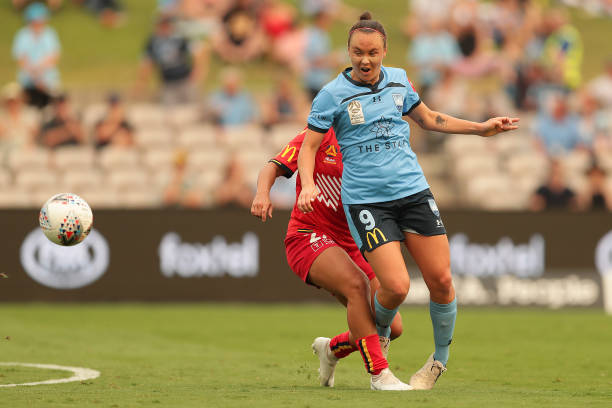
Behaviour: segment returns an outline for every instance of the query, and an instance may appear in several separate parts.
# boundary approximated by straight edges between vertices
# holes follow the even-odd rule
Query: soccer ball
[[[69,193],[61,193],[50,198],[42,207],[39,214],[39,223],[42,230],[46,237],[53,243],[64,246],[72,246],[81,242],[86,238],[90,231],[93,223],[93,217],[91,209],[85,200],[77,195]]]

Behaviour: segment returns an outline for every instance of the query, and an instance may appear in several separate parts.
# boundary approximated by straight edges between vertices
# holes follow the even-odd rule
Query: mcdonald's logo
[[[373,239],[376,245],[378,245],[379,241],[378,235],[376,234],[380,234],[381,240],[382,242],[386,242],[387,240],[385,236],[382,231],[378,228],[375,228],[371,231],[367,232],[366,237],[369,248],[370,249],[372,249],[371,238]]]
[[[289,157],[286,161],[291,162],[296,152],[296,147],[294,146],[288,146],[290,145],[286,146],[281,155],[283,158],[290,153]]]

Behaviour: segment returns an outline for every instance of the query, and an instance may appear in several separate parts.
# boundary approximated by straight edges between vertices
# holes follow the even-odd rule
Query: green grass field
[[[392,407],[610,407],[612,400],[612,318],[599,311],[552,311],[536,309],[460,309],[449,368],[433,391],[389,392],[372,392],[360,358],[356,353],[339,363],[334,389],[319,388],[317,377],[318,360],[311,354],[310,345],[313,338],[321,335],[330,336],[345,328],[343,308],[333,305],[231,305],[215,304],[147,305],[143,304],[95,305],[3,304],[0,320],[0,360],[86,367],[101,371],[100,378],[84,382],[0,389],[0,406],[9,408],[36,407]],[[405,335],[391,345],[390,362],[395,373],[406,381],[432,351],[431,329],[427,309],[402,308],[405,327]],[[0,384],[65,377],[70,373],[0,366]]]

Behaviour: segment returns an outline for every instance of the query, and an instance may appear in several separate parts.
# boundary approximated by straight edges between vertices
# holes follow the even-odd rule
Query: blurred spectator
[[[119,0],[76,0],[81,3],[92,13],[98,17],[101,24],[106,27],[112,28],[117,26],[121,22],[123,6],[121,5]]]
[[[427,26],[430,26],[433,20],[442,21],[445,25],[448,23],[450,16],[450,12],[455,1],[456,0],[439,0],[435,1],[425,0],[408,0],[409,9],[409,13],[404,22],[402,28],[405,34],[409,37],[414,37],[425,30]]]
[[[28,25],[20,29],[13,40],[13,56],[18,63],[18,79],[25,92],[28,104],[41,108],[46,106],[50,102],[51,94],[59,88],[59,71],[57,67],[60,54],[60,45],[58,37],[54,29],[46,25],[49,13],[46,7],[39,3],[33,3],[24,10],[24,17]]]
[[[581,36],[578,30],[569,23],[568,17],[566,11],[562,9],[555,8],[548,11],[545,15],[545,26],[547,30],[548,36],[544,44],[543,56],[545,64],[556,82],[561,84],[570,89],[575,89],[579,87],[582,81],[581,68],[583,57],[583,48]]]
[[[145,54],[140,66],[139,82],[136,87],[137,91],[141,91],[144,86],[149,80],[152,70],[156,69],[159,75],[161,84],[160,98],[162,103],[167,105],[192,102],[195,98],[194,92],[199,81],[202,68],[200,64],[202,59],[191,50],[188,40],[183,36],[175,32],[174,18],[168,16],[160,16],[157,20],[154,34],[149,37],[145,49]]]
[[[201,192],[194,188],[194,184],[193,175],[188,174],[187,169],[188,154],[184,151],[176,151],[173,166],[172,175],[168,184],[164,190],[162,199],[163,203],[166,207],[177,207],[198,208],[202,206],[203,202],[203,197]]]
[[[264,106],[265,111],[263,116],[264,126],[269,127],[281,123],[302,121],[308,114],[308,108],[302,100],[301,95],[293,89],[290,77],[282,75],[276,79],[272,95]]]
[[[181,6],[182,0],[157,0],[157,10],[159,14],[164,15],[177,15]]]
[[[262,28],[265,34],[270,40],[274,41],[280,38],[291,30],[297,17],[297,13],[295,8],[289,4],[280,0],[264,0],[260,16]]]
[[[108,109],[104,117],[97,122],[94,129],[94,146],[98,149],[108,145],[121,146],[132,146],[134,143],[133,126],[128,122],[123,104],[118,94],[111,94],[107,99]]]
[[[606,190],[606,175],[604,170],[595,163],[594,162],[587,172],[588,187],[579,197],[580,208],[584,210],[603,210],[612,211],[612,191]]]
[[[302,13],[308,17],[312,17],[321,12],[328,14],[334,19],[337,19],[352,24],[358,18],[360,11],[346,4],[340,0],[301,0],[301,7]]]
[[[208,104],[208,110],[214,123],[221,126],[234,126],[245,125],[254,122],[258,118],[258,114],[255,103],[250,93],[243,88],[242,75],[238,70],[231,68],[222,72],[221,89],[213,93],[210,98]]]
[[[232,63],[240,63],[249,61],[260,56],[264,50],[265,46],[265,36],[258,18],[259,9],[255,0],[234,0],[230,7],[223,15],[221,20],[222,24],[213,39],[213,49],[224,61]]]
[[[223,178],[215,189],[214,201],[217,206],[237,206],[249,209],[254,196],[253,189],[246,180],[245,175],[244,168],[237,155],[233,154],[229,160],[226,167]]]
[[[312,100],[316,96],[319,91],[326,83],[330,81],[333,75],[333,68],[339,64],[340,58],[331,51],[331,41],[329,31],[332,22],[331,17],[327,12],[321,11],[315,15],[315,20],[314,24],[306,29],[306,46],[304,52],[305,63],[303,76],[304,84]]]
[[[563,209],[577,209],[577,199],[575,193],[567,186],[565,181],[562,167],[558,161],[554,160],[550,164],[549,174],[546,183],[537,189],[531,198],[530,207],[532,211],[552,210]]]
[[[579,126],[579,116],[571,111],[566,96],[562,95],[555,95],[550,98],[549,107],[540,111],[536,117],[535,130],[538,146],[550,156],[559,156],[570,152],[579,146],[580,141]]]
[[[53,105],[54,110],[51,119],[42,126],[39,137],[39,144],[46,147],[55,148],[63,146],[78,145],[84,143],[85,137],[83,127],[81,123],[72,112],[68,97],[64,94],[54,98]]]
[[[580,122],[579,126],[580,144],[592,151],[599,143],[600,139],[605,139],[610,128],[610,124],[609,113],[601,109],[598,101],[589,92],[583,92],[580,97]]]
[[[30,4],[37,2],[39,2],[39,0],[11,0],[11,1],[13,5],[16,9],[20,10],[26,7]],[[62,6],[63,2],[63,0],[48,0],[44,1],[51,10],[57,10]]]
[[[612,108],[612,57],[605,63],[604,72],[589,82],[588,87],[589,92],[606,108]]]
[[[219,28],[220,24],[221,13],[228,7],[229,0],[180,0],[173,11],[169,10],[166,14],[171,14],[177,16],[177,29],[180,33],[188,38],[192,44],[197,44],[198,47],[203,46],[203,43],[209,40]]]
[[[15,148],[28,147],[32,146],[34,142],[33,139],[38,128],[37,120],[37,113],[23,106],[23,99],[21,87],[16,83],[10,83],[3,87],[0,96],[2,100],[2,110],[0,110],[0,160],[5,152],[6,153]]]
[[[421,93],[425,94],[430,87],[435,84],[440,77],[440,71],[447,67],[450,67],[458,61],[461,55],[457,42],[453,35],[444,28],[443,20],[431,19],[429,23],[425,25],[423,31],[415,34],[412,41],[412,45],[409,54],[409,61],[418,71],[418,83],[422,87]]]

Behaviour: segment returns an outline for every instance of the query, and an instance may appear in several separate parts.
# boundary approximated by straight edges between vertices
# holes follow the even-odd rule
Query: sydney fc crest
[[[403,97],[401,94],[397,94],[396,93],[392,94],[393,99],[398,112],[402,113],[403,105],[404,102]]]

